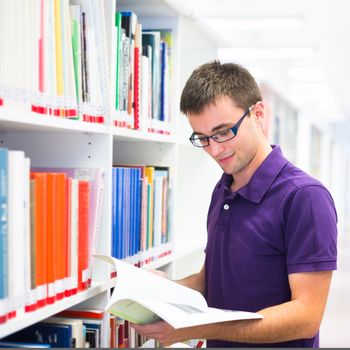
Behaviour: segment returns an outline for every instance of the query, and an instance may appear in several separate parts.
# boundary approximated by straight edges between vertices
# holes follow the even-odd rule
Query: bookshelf
[[[0,147],[12,150],[22,150],[29,159],[31,167],[98,168],[105,174],[104,188],[96,251],[100,254],[110,255],[112,242],[112,192],[113,186],[112,165],[142,164],[169,168],[169,217],[170,247],[171,253],[144,266],[145,269],[164,269],[172,279],[192,272],[185,262],[192,256],[202,259],[205,245],[206,206],[209,200],[212,188],[220,171],[204,154],[193,149],[187,139],[190,131],[185,118],[178,111],[181,89],[192,70],[201,63],[215,58],[217,43],[196,21],[186,17],[186,10],[174,2],[159,0],[135,1],[117,1],[117,11],[130,10],[136,13],[144,29],[171,30],[172,41],[171,54],[171,71],[169,104],[171,117],[165,133],[149,132],[145,127],[138,130],[115,126],[114,119],[116,115],[114,108],[112,71],[113,59],[113,25],[115,9],[115,0],[71,0],[70,4],[85,6],[94,16],[94,35],[99,38],[94,56],[96,67],[89,67],[100,77],[95,81],[98,88],[94,101],[73,103],[70,94],[57,97],[51,90],[44,93],[38,94],[32,80],[40,74],[35,66],[39,53],[25,64],[21,64],[20,56],[30,53],[32,48],[27,44],[22,50],[17,46],[13,53],[16,57],[12,64],[8,49],[0,52]],[[92,285],[87,289],[31,312],[17,312],[17,316],[0,324],[0,339],[45,319],[59,312],[72,307],[103,308],[116,281],[109,279],[110,271],[105,263],[94,261],[93,266]],[[40,7],[45,3],[41,0],[33,0],[24,7],[32,14],[34,18],[24,20],[23,25],[14,30],[10,37],[6,37],[5,25],[10,26],[11,18],[5,19],[6,10],[13,16],[18,11],[19,17],[12,23],[13,27],[26,17],[24,10],[16,0],[8,9],[5,5],[1,10],[0,43],[6,48],[10,48],[10,39],[27,39],[34,44],[40,35],[40,28],[34,24],[40,22]],[[109,347],[109,329],[107,314],[103,322],[101,347]],[[75,108],[77,115],[87,115],[90,122],[63,117],[64,113]],[[205,172],[206,176],[202,187],[197,184]],[[11,71],[16,75],[12,85],[10,77]],[[46,81],[47,87],[53,88],[50,81]],[[51,5],[64,2],[50,1]],[[16,64],[21,66],[16,72]],[[3,70],[6,63],[8,71]]]

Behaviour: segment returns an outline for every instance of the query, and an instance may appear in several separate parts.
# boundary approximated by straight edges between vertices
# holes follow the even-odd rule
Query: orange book
[[[31,179],[35,181],[34,190],[34,225],[33,223],[35,246],[32,248],[35,249],[35,282],[37,293],[37,306],[40,307],[46,305],[47,299],[47,244],[46,240],[47,218],[47,173],[35,173],[31,173]]]
[[[65,285],[67,274],[67,268],[68,250],[67,246],[68,242],[68,210],[67,187],[67,176],[63,173],[57,173],[52,175],[55,177],[55,190],[54,199],[55,205],[54,211],[55,215],[54,224],[54,242],[55,240],[54,259],[55,289],[56,299],[63,299],[65,292]]]
[[[103,320],[104,314],[105,314],[104,310],[96,309],[66,309],[66,310],[59,312],[61,313],[56,314],[56,316],[63,317],[71,318],[88,319],[92,319]]]
[[[90,187],[90,181],[79,180],[78,209],[78,290],[82,290],[87,289],[89,281],[89,209]]]
[[[71,238],[72,222],[71,224],[72,216],[72,178],[68,177],[67,178],[67,232],[67,236],[66,269],[65,273],[66,277],[66,285],[65,296],[67,297],[72,295],[73,294],[71,290],[72,286],[71,279],[72,275],[71,274]]]
[[[55,281],[56,274],[55,271],[55,267],[57,263],[56,258],[57,258],[55,250],[56,249],[55,234],[55,229],[56,227],[55,222],[56,212],[55,214],[56,200],[55,196],[56,190],[56,177],[54,173],[47,173],[47,229],[46,233],[47,251],[47,257],[46,261],[47,269],[47,302],[50,304],[54,303],[56,298]]]

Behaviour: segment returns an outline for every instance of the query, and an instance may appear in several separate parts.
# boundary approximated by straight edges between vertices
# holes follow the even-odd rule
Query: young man
[[[210,307],[258,312],[265,317],[261,320],[252,320],[220,323],[177,330],[163,322],[134,327],[140,332],[161,341],[165,345],[193,338],[206,338],[208,347],[274,347],[319,347],[318,332],[326,304],[332,273],[336,268],[337,215],[331,195],[323,185],[287,161],[278,146],[270,146],[263,132],[264,105],[260,91],[254,79],[247,70],[237,64],[225,64],[215,61],[197,68],[187,82],[181,97],[181,111],[186,114],[193,131],[190,140],[194,146],[201,147],[220,165],[224,173],[214,189],[208,215],[208,238],[205,263],[201,271],[179,282],[203,293]]]

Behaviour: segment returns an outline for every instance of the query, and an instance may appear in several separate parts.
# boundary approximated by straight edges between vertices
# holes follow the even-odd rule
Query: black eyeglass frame
[[[209,139],[213,139],[215,142],[219,143],[223,143],[228,141],[232,139],[237,135],[238,131],[239,128],[244,119],[251,111],[256,104],[255,102],[255,104],[251,106],[247,109],[239,120],[232,127],[218,132],[212,135],[208,136],[198,136],[193,132],[190,138],[189,139],[193,146],[201,148],[209,146]],[[229,138],[223,141],[219,141],[215,139],[215,136],[219,134],[227,132],[229,130],[231,130],[233,134],[232,137]],[[198,140],[207,140],[206,144],[202,145],[194,144]]]

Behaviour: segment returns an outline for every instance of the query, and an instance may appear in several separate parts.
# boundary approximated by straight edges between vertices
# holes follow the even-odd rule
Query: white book
[[[153,211],[154,217],[153,221],[154,247],[156,248],[160,248],[161,244],[162,232],[162,219],[163,185],[163,177],[161,176],[157,176],[157,171],[155,171],[154,184],[154,213]],[[157,250],[156,253],[158,254]]]
[[[24,283],[25,305],[33,304],[34,299],[30,298],[31,294],[31,244],[30,219],[30,159],[25,156],[24,162],[22,178],[23,184],[23,200],[24,208],[23,215],[24,225],[23,238],[24,260],[23,270],[24,279]]]
[[[44,54],[44,77],[45,95],[52,97],[56,96],[56,56],[55,33],[55,26],[54,5],[52,1],[45,1],[44,4]],[[52,106],[56,103],[53,98],[50,102]]]
[[[102,255],[94,256],[114,265],[117,271],[117,281],[112,296],[104,309],[110,313],[113,314],[137,324],[141,324],[150,323],[162,319],[176,329],[220,322],[254,319],[260,319],[264,317],[256,313],[240,311],[226,310],[208,307],[205,299],[201,293],[170,280],[139,268],[135,267],[113,257]]]
[[[65,108],[76,108],[77,100],[77,96],[75,87],[74,66],[73,56],[72,41],[72,33],[69,1],[61,2],[62,26],[62,39],[63,59],[64,67],[63,65],[64,77],[64,88],[66,100]]]
[[[8,274],[9,278],[9,299],[12,311],[19,309],[24,303],[24,295],[26,276],[24,275],[25,271],[23,266],[27,263],[25,259],[25,212],[24,208],[25,204],[24,193],[24,187],[25,157],[23,151],[9,151],[8,158],[8,240],[9,270]],[[27,180],[29,181],[29,176]]]

